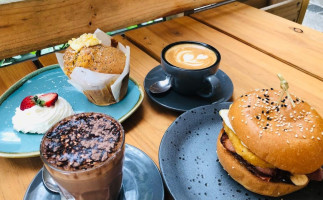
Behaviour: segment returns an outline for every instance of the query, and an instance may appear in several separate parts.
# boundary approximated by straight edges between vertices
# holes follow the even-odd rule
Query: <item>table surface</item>
[[[153,68],[159,64],[161,50],[168,44],[180,40],[191,40],[204,42],[212,45],[220,51],[222,57],[220,68],[232,79],[234,86],[233,100],[242,94],[255,88],[274,88],[279,89],[278,73],[282,74],[289,83],[290,92],[305,99],[322,115],[323,109],[320,105],[323,101],[323,34],[295,23],[237,2],[188,16],[182,17],[126,32],[124,36],[114,36],[117,40],[131,47],[131,71],[130,75],[142,85],[146,74]],[[158,151],[160,142],[164,133],[171,123],[181,114],[164,108],[151,101],[146,95],[142,104],[136,112],[123,123],[126,133],[126,143],[133,145],[147,153],[158,166]],[[39,157],[14,159],[10,158],[0,158],[0,199],[8,200],[15,199],[22,199],[27,188],[33,178],[43,165]],[[29,73],[38,69],[32,61],[26,61],[15,65],[0,68],[0,94],[4,93],[11,85]],[[45,67],[57,63],[55,55],[50,54],[39,58],[39,62]],[[168,193],[165,199],[171,199]]]

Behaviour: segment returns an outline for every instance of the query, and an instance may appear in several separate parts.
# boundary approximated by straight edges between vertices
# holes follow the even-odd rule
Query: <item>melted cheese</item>
[[[224,129],[228,136],[237,154],[239,155],[248,162],[253,165],[256,166],[264,168],[275,168],[274,166],[261,159],[258,157],[248,149],[236,135],[232,126],[229,119],[228,114],[229,110],[227,109],[223,110],[222,109],[219,113],[222,118],[224,122]]]
[[[68,41],[68,43],[72,49],[76,51],[77,52],[79,52],[81,48],[85,47],[94,46],[102,43],[101,42],[94,34],[86,34],[86,33],[77,38],[73,38],[73,39]]]

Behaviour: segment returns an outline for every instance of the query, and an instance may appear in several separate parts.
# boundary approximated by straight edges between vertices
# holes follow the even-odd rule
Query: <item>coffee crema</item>
[[[194,70],[202,69],[205,68],[209,67],[215,63],[217,59],[217,57],[215,53],[210,49],[201,45],[197,44],[194,44],[188,43],[186,44],[179,44],[174,46],[167,50],[165,54],[165,58],[168,62],[174,66],[185,69]]]

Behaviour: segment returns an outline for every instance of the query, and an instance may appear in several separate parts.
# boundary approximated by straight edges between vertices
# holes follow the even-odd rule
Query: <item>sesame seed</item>
[[[295,137],[298,138],[298,136],[299,135],[295,134]]]
[[[304,134],[303,136],[304,140],[306,137]]]
[[[312,136],[311,139],[314,139],[314,136]]]
[[[287,140],[287,143],[290,144],[289,140]]]
[[[247,136],[248,140],[250,137],[251,136]]]
[[[320,137],[317,137],[317,140],[321,140]]]

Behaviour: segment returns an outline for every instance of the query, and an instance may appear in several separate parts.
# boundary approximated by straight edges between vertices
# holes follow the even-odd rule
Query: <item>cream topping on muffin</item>
[[[75,113],[74,112],[70,104],[66,100],[59,96],[54,106],[48,107],[43,107],[36,105],[30,108],[22,110],[17,106],[15,114],[12,119],[13,127],[15,130],[20,131],[26,133],[34,133],[43,134],[51,127],[56,123],[62,119]]]
[[[72,49],[76,51],[77,52],[79,52],[81,48],[85,47],[94,46],[102,43],[101,42],[96,36],[97,35],[92,34],[88,33],[90,34],[85,33],[78,38],[74,38],[68,41],[68,43]]]

